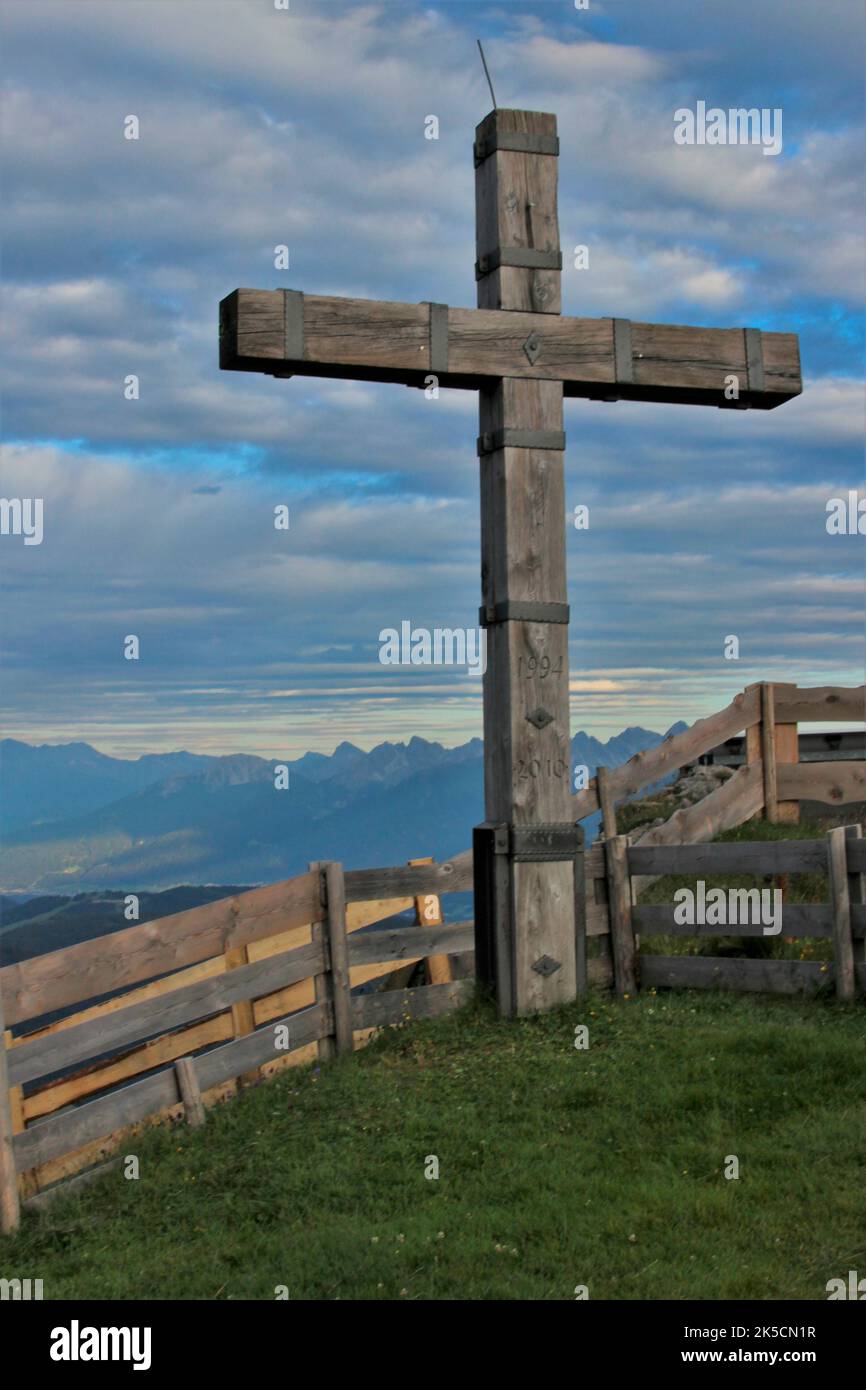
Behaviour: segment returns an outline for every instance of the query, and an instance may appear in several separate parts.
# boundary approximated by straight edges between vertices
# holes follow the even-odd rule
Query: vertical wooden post
[[[761,722],[747,730],[746,743],[747,764],[752,764],[760,759],[763,764],[764,816],[773,823],[797,823],[799,819],[799,803],[795,801],[779,801],[777,795],[777,769],[779,763],[797,763],[799,759],[798,744],[798,725],[794,723],[778,723],[776,716],[780,692],[793,695],[797,688],[794,684],[759,683],[761,699]],[[748,690],[756,688],[749,685]]]
[[[315,1002],[319,1004],[332,1002],[332,992],[330,971],[329,967],[322,973],[317,974],[314,978],[314,988]],[[320,1062],[330,1060],[336,1051],[333,1035],[325,1035],[317,1040],[317,1057]],[[319,874],[320,905],[326,907],[326,893],[324,872],[327,861],[311,861],[308,866],[309,870]],[[325,924],[318,922],[311,925],[311,943],[323,943],[327,949],[327,932]]]
[[[20,1221],[20,1202],[18,1186],[18,1176],[13,1147],[13,1122],[11,1108],[2,992],[0,992],[0,1233],[12,1233],[17,1229]]]
[[[26,1123],[23,1096],[23,1085],[12,1085],[9,1090],[9,1100],[12,1123],[13,1136],[23,1132],[26,1128]],[[20,1198],[24,1200],[38,1193],[39,1189],[38,1173],[36,1169],[20,1171],[18,1181]],[[12,1031],[7,1029],[4,1034],[7,1053],[12,1045]]]
[[[561,381],[504,378],[480,390],[482,618],[487,634],[487,665],[484,677],[485,814],[488,825],[527,827],[571,822],[567,596],[565,554],[563,394]],[[561,310],[555,115],[497,108],[476,129],[476,240],[479,307],[558,315]],[[485,957],[484,941],[504,944],[508,959],[498,949],[494,988],[501,1013],[526,1013],[575,999],[576,979],[573,870],[571,861],[517,861],[507,852],[505,873],[491,873],[481,919],[476,905],[476,931]],[[521,349],[532,363],[555,351],[536,319],[528,325]]]
[[[635,941],[632,925],[631,883],[628,862],[628,836],[617,836],[605,841],[606,873],[608,887],[611,943],[616,993],[621,997],[635,994],[637,986]]]
[[[324,867],[327,917],[327,937],[330,960],[330,977],[334,1019],[334,1040],[337,1054],[353,1051],[353,1022],[346,922],[345,884],[342,866],[339,862],[329,861]]]
[[[415,919],[417,925],[441,925],[443,921],[440,898],[434,894],[418,896],[414,897]],[[447,954],[427,957],[427,975],[429,984],[450,983],[453,978],[451,959]],[[410,867],[435,863],[431,856],[407,861]]]
[[[245,1036],[255,1031],[255,1018],[252,1000],[241,1000],[231,1006],[233,1038]],[[228,947],[224,954],[225,967],[226,971],[242,967],[250,963],[247,945]],[[237,1078],[238,1086],[253,1084],[260,1079],[260,1069],[256,1068]]]
[[[853,940],[851,928],[851,903],[847,862],[847,843],[846,826],[829,830],[827,837],[828,871],[833,922],[836,994],[840,999],[851,1000],[855,997],[855,978]]]
[[[192,1128],[199,1128],[205,1124],[205,1113],[194,1059],[191,1055],[176,1060],[174,1065],[179,1094],[184,1106],[186,1123]]]
[[[866,900],[866,876],[860,871],[853,871],[848,873],[849,904],[853,905],[862,906]],[[858,823],[845,826],[846,839],[849,843],[853,840],[860,840],[862,836],[862,826]],[[862,939],[861,954],[861,962],[866,965],[866,936]],[[857,949],[855,946],[855,990],[856,984]]]
[[[602,820],[602,827],[603,839],[608,840],[614,838],[618,833],[617,828],[615,806],[609,783],[609,768],[599,766],[596,770],[596,777],[597,791]]]

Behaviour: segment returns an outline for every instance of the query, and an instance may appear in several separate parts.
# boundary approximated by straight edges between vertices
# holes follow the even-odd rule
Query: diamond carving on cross
[[[802,391],[797,336],[748,328],[710,328],[641,323],[619,318],[562,318],[558,214],[556,117],[549,113],[496,109],[475,130],[477,309],[317,296],[294,290],[237,289],[220,304],[220,366],[229,370],[426,385],[432,375],[441,386],[478,390],[480,402],[482,624],[488,628],[487,668],[483,679],[485,823],[475,834],[476,970],[505,1014],[532,1012],[572,1000],[585,986],[585,929],[571,816],[567,585],[566,581],[563,398],[569,396],[771,410]],[[558,849],[514,851],[532,826],[549,829]],[[536,968],[546,961],[558,962],[556,970]]]

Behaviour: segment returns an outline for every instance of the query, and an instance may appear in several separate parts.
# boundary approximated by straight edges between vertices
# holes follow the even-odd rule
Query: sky
[[[864,486],[862,365],[863,281],[864,9],[854,0],[588,0],[441,3],[237,0],[0,0],[3,48],[3,445],[0,496],[43,499],[43,542],[0,535],[4,590],[0,698],[4,734],[34,743],[84,739],[119,757],[173,749],[289,756],[418,735],[452,745],[482,733],[481,680],[466,669],[382,666],[379,633],[394,626],[474,628],[480,595],[476,393],[444,389],[435,401],[407,387],[218,371],[217,303],[237,286],[395,300],[475,304],[473,131],[492,105],[474,40],[484,43],[499,105],[557,113],[564,313],[800,333],[804,394],[772,412],[567,400],[566,507],[589,506],[589,529],[567,527],[572,727],[605,738],[632,724],[659,730],[712,713],[753,680],[852,685],[864,680],[864,537],[827,534],[827,502]],[[781,109],[783,147],[677,145],[674,112],[697,105]],[[289,530],[274,529],[277,505],[289,506]],[[139,637],[139,660],[124,659],[126,636]],[[739,637],[739,660],[725,658],[725,637]],[[588,246],[588,268],[574,267],[574,246]],[[128,115],[138,117],[138,140],[123,138]],[[274,266],[279,245],[289,247],[289,269]],[[125,398],[129,375],[139,378],[139,399]],[[440,138],[424,138],[435,114]]]

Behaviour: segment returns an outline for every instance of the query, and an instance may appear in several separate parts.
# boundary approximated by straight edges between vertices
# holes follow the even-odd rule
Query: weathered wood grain
[[[826,844],[820,840],[705,843],[646,846],[642,841],[628,848],[628,863],[632,874],[674,875],[729,874],[744,873],[765,874],[827,872]]]
[[[866,762],[834,762],[833,763],[787,764],[779,763],[777,773],[780,800],[815,800],[833,805],[840,805],[866,800]]]
[[[192,1128],[201,1128],[205,1122],[205,1112],[194,1059],[189,1055],[175,1061],[175,1071],[179,1094],[184,1107],[186,1122]]]
[[[557,204],[557,156],[498,149],[476,163],[476,260],[505,247],[560,251]],[[559,271],[502,266],[478,280],[478,301],[480,309],[534,311],[558,316],[562,308]],[[476,150],[483,149],[498,136],[525,134],[555,138],[557,124],[555,114],[497,108],[476,127]]]
[[[352,1051],[353,1044],[352,1035],[351,989],[346,924],[346,894],[342,864],[332,861],[325,865],[324,874],[326,913],[326,927],[334,1027],[335,1048],[338,1054]]]
[[[444,953],[461,954],[474,949],[474,923],[470,921],[445,924],[431,928],[414,926],[406,928],[373,932],[353,936],[349,942],[349,960],[351,964],[416,960]]]
[[[147,923],[2,968],[0,983],[8,1025],[105,994],[224,953],[228,946],[246,943],[320,919],[317,877],[307,874]]]
[[[0,1233],[10,1233],[17,1229],[20,1219],[20,1204],[16,1155],[14,1151],[14,1128],[10,1097],[10,1079],[8,1069],[6,1039],[2,999],[0,999]]]
[[[836,993],[841,1000],[853,1000],[856,991],[851,913],[847,859],[847,836],[845,826],[828,831],[826,846],[828,876],[829,880],[834,948]]]
[[[472,887],[472,864],[470,851],[467,858],[462,857],[444,863],[411,867],[404,865],[392,867],[344,871],[346,902],[351,903],[373,898],[413,897],[426,894],[438,894],[461,891],[470,891]]]
[[[795,685],[785,686],[776,685],[775,708],[776,720],[781,723],[826,722],[830,721],[862,723],[866,720],[866,685],[855,687],[825,687],[799,688]]]
[[[706,937],[765,937],[762,925],[745,925],[713,926],[704,924],[682,925],[674,920],[675,905],[671,904],[637,906],[632,909],[632,922],[635,931],[647,936],[664,935]],[[822,904],[783,904],[781,932],[778,937],[813,938],[817,939],[828,938],[832,935],[832,916],[830,906]]]
[[[195,1020],[228,1008],[238,1000],[264,995],[307,978],[324,969],[325,961],[321,946],[310,944],[278,956],[271,957],[180,989],[172,994],[149,1000],[58,1033],[50,1033],[20,1043],[10,1054],[9,1069],[13,1082],[24,1083],[97,1055],[139,1040],[151,1033],[171,1031]]]
[[[709,957],[666,957],[641,953],[642,987],[709,988],[723,988],[751,992],[793,994],[814,992],[833,983],[834,967],[830,963],[768,959],[764,960]]]
[[[344,299],[304,294],[304,357],[285,357],[283,291],[237,289],[221,304],[221,368],[421,385],[430,372],[429,311],[427,304]],[[448,314],[448,371],[437,373],[441,385],[472,390],[501,377],[562,382],[566,396],[609,397],[616,383],[612,319],[561,318],[551,307],[539,312],[449,307]],[[746,368],[743,330],[632,323],[634,384],[615,386],[617,398],[724,406],[725,378]],[[765,389],[759,392],[741,392],[740,405],[770,410],[802,391],[796,335],[764,333]],[[507,280],[530,277],[537,297],[560,272],[508,269]],[[536,334],[540,351],[533,363],[522,349],[529,335]],[[771,355],[778,365],[766,370]]]
[[[636,972],[636,954],[632,915],[631,889],[627,858],[629,841],[627,836],[618,836],[605,841],[610,920],[610,934],[616,992],[621,997],[634,995],[637,987]]]
[[[395,990],[353,998],[354,1028],[381,1027],[411,1019],[433,1018],[456,1009],[471,999],[474,991],[474,982],[465,980],[439,985],[422,986],[404,990]]]

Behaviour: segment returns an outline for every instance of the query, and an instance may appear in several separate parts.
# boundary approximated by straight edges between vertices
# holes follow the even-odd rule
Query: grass
[[[117,1173],[25,1220],[19,1234],[0,1244],[0,1277],[43,1278],[46,1299],[272,1299],[281,1284],[293,1299],[572,1299],[576,1285],[588,1285],[590,1299],[826,1299],[826,1280],[866,1266],[866,1107],[863,1100],[866,1010],[827,999],[805,1000],[671,992],[618,1002],[602,997],[530,1020],[503,1022],[481,1003],[445,1019],[389,1030],[362,1052],[322,1067],[293,1070],[210,1112],[204,1130],[152,1129],[125,1146],[141,1160],[138,1181]],[[579,1023],[589,1025],[589,1048],[573,1046]],[[739,1159],[739,1180],[723,1176],[728,1155]],[[440,1162],[438,1181],[423,1175],[430,1155]]]

